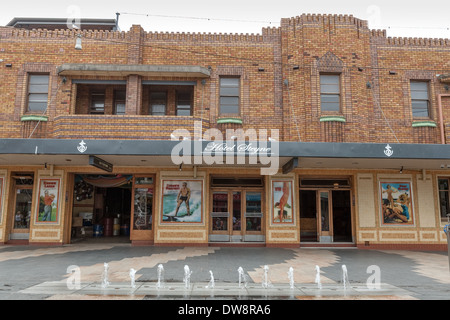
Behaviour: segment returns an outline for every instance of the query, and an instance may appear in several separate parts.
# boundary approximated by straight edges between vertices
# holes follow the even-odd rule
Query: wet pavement
[[[0,300],[224,300],[450,300],[450,275],[447,252],[394,251],[323,248],[319,249],[303,248],[287,249],[277,248],[183,247],[136,247],[122,243],[80,243],[60,247],[0,246]],[[158,265],[164,266],[163,277],[158,277]],[[187,283],[184,271],[186,265],[191,273]],[[343,282],[343,265],[347,271],[348,282]],[[134,287],[130,275],[131,267],[135,270]],[[244,277],[239,281],[239,267],[243,270]],[[211,272],[214,278],[214,287],[212,287]],[[317,266],[321,269],[318,278]],[[105,263],[107,263],[107,272],[105,276]]]

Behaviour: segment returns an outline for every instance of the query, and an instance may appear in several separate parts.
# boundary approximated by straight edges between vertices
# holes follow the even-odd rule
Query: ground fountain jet
[[[210,272],[210,280],[207,286],[206,287],[206,288],[213,289],[214,289],[215,285],[215,282],[213,273],[210,269],[209,274]]]
[[[344,290],[346,290],[348,286],[349,282],[348,277],[348,271],[346,265],[342,265],[342,282]]]
[[[189,289],[190,287],[190,279],[192,272],[190,270],[188,265],[185,265],[184,268],[184,276],[183,280],[185,285],[185,289]]]
[[[247,283],[244,271],[242,267],[240,267],[238,268],[239,280],[239,288],[245,288],[247,287]]]
[[[136,287],[135,282],[135,278],[136,270],[132,268],[131,268],[129,272],[130,277],[131,281],[131,288],[135,288]]]
[[[271,286],[268,274],[269,270],[269,268],[266,264],[264,267],[264,274],[262,284],[263,288],[267,289],[268,288]]]
[[[292,267],[290,267],[288,272],[288,276],[290,285],[290,289],[294,289],[294,272]]]
[[[320,275],[320,267],[316,265],[315,270],[316,268],[316,273],[315,282],[317,285],[319,290],[323,288],[322,287]]]
[[[159,264],[157,268],[157,276],[158,278],[156,287],[158,288],[156,289],[160,289],[164,287],[164,268],[162,264]]]
[[[108,273],[109,267],[108,263],[104,263],[104,270],[102,276],[102,288],[107,288],[109,285],[110,284],[108,280]]]

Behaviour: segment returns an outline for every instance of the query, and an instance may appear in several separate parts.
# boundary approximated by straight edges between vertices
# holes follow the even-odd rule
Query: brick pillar
[[[114,96],[114,91],[112,87],[111,86],[107,86],[105,90],[105,110],[104,114],[107,115],[111,115],[114,113],[114,109],[113,105],[114,103],[114,99],[113,94]]]
[[[125,113],[128,115],[138,115],[141,113],[142,103],[142,80],[140,76],[136,75],[130,75],[127,81],[126,104],[126,108]],[[130,44],[128,50],[128,64],[133,65],[142,64],[143,46],[142,46],[145,35],[145,31],[141,26],[137,25],[133,25],[130,30],[129,35],[129,40]]]
[[[129,40],[130,44],[128,50],[128,64],[132,64],[134,65],[138,64],[142,64],[143,46],[143,41],[145,36],[145,32],[141,26],[137,25],[133,25],[130,30],[129,35]]]
[[[125,111],[126,115],[138,115],[141,113],[142,105],[142,80],[140,76],[136,75],[130,75],[127,80],[126,101],[126,109]]]
[[[292,26],[290,19],[281,19],[281,23],[280,30],[278,50],[281,57],[277,58],[280,63],[278,67],[279,75],[275,76],[281,87],[281,93],[282,99],[281,104],[282,108],[281,119],[281,123],[283,123],[282,132],[279,137],[285,141],[300,141],[304,138],[302,132],[298,131],[303,129],[298,123],[301,119],[305,117],[302,113],[305,112],[300,108],[293,108],[293,105],[297,105],[296,101],[300,101],[298,97],[298,93],[294,89],[296,79],[298,77],[298,71],[294,73],[291,66],[298,64],[300,65],[303,63],[300,52],[295,58],[289,44],[294,41],[291,38],[291,33],[295,26]]]

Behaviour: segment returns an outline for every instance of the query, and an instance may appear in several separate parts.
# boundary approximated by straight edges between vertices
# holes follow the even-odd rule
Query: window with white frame
[[[229,115],[240,115],[240,77],[220,77],[220,114]]]
[[[411,81],[410,85],[411,89],[411,93],[412,111],[413,118],[429,118],[430,114],[429,109],[430,104],[429,97],[429,81]]]
[[[341,112],[341,97],[340,78],[340,74],[320,74],[320,83],[321,105],[321,112]]]
[[[27,112],[44,112],[47,108],[48,102],[49,80],[49,74],[30,74],[28,81],[28,97]]]

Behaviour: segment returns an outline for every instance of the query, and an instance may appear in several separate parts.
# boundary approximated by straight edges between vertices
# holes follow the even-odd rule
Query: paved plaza
[[[0,246],[0,300],[157,300],[196,300],[200,299],[229,300],[425,300],[450,300],[450,275],[447,252],[394,251],[324,248],[320,249],[302,248],[285,249],[281,248],[217,247],[135,247],[125,243],[80,242],[75,244],[55,247],[13,246]]]

